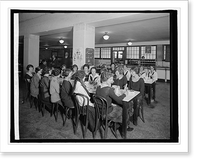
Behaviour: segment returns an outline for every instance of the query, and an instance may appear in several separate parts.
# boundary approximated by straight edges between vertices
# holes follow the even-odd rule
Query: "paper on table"
[[[128,102],[135,97],[141,92],[138,91],[128,91],[128,95],[122,100]]]

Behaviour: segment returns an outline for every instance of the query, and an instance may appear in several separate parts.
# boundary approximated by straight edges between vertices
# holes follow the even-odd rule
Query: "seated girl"
[[[89,65],[87,64],[86,63],[83,67],[83,68],[85,75],[83,79],[84,83],[86,81],[89,81],[89,73],[90,75],[89,69]]]
[[[63,103],[64,106],[68,108],[74,108],[74,102],[72,100],[72,89],[73,87],[69,76],[70,70],[66,70],[64,74],[62,75],[65,77],[62,84],[61,91],[61,99]]]
[[[39,83],[41,79],[42,69],[40,67],[36,67],[35,70],[35,75],[32,77],[30,85],[30,90],[31,96],[36,97],[34,98],[38,98],[39,92]]]
[[[114,121],[115,122],[123,123],[122,122],[122,102],[123,98],[128,94],[125,90],[124,93],[122,95],[118,96],[115,94],[114,88],[111,87],[111,86],[113,82],[113,74],[109,72],[106,71],[101,73],[101,86],[98,87],[96,91],[96,95],[98,95],[106,99],[107,100],[108,110],[108,117]],[[126,129],[130,131],[134,129],[133,128],[128,127],[128,129]],[[117,105],[113,105],[114,102]]]
[[[61,71],[60,68],[54,68],[53,72],[52,70],[52,75],[53,75],[52,79],[50,83],[50,87],[51,101],[53,103],[57,103],[61,105],[63,108],[63,105],[61,101],[60,94],[60,75]]]
[[[49,94],[50,84],[50,80],[49,76],[50,72],[50,68],[46,67],[45,67],[42,72],[43,77],[42,78],[40,84],[41,102],[42,101],[50,110],[51,108],[50,93]]]
[[[89,76],[89,80],[90,84],[92,84],[96,85],[100,83],[100,77],[98,73],[96,73],[96,68],[94,67],[92,67],[90,71],[91,71],[91,74]]]
[[[72,66],[70,74],[69,72],[69,77],[71,78],[78,70],[78,66],[75,64],[73,65]]]
[[[94,105],[90,100],[90,94],[86,88],[85,84],[84,84],[83,80],[85,76],[85,72],[81,70],[80,70],[76,72],[73,77],[75,80],[74,79],[74,84],[73,93],[79,93],[84,95],[88,97],[89,101],[88,111],[89,127],[91,131],[93,131],[95,127],[95,112]],[[85,105],[84,103],[83,105],[84,101],[80,96],[77,96],[78,102],[80,106],[86,106],[87,104],[86,99],[85,101]]]
[[[116,85],[120,87],[120,89],[122,89],[126,88],[127,84],[127,80],[126,76],[122,75],[124,74],[124,70],[122,65],[120,65],[116,68],[115,75],[116,75],[116,79],[114,79],[114,81],[113,85]]]

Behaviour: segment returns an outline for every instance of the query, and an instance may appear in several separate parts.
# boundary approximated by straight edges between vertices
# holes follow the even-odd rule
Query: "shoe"
[[[155,100],[154,99],[154,103],[158,104],[157,103],[159,102]]]
[[[133,131],[134,129],[135,128],[131,128],[129,125],[127,128],[127,131]]]

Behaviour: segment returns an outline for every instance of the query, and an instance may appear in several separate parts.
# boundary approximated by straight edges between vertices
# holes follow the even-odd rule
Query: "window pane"
[[[95,48],[95,52],[94,57],[96,58],[100,58],[100,48]]]
[[[127,47],[127,59],[139,59],[139,47]]]
[[[111,48],[101,48],[101,58],[111,58]]]

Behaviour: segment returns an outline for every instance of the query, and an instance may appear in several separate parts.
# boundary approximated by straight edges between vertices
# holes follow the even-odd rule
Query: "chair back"
[[[72,97],[74,101],[75,107],[79,110],[80,114],[85,115],[88,113],[87,107],[89,106],[89,98],[85,95],[78,93],[73,93]],[[79,103],[81,103],[80,99],[82,99],[82,104]]]
[[[97,95],[93,95],[94,102],[96,111],[97,118],[99,118],[103,119],[107,118],[108,112],[108,108],[107,101],[104,97]]]

